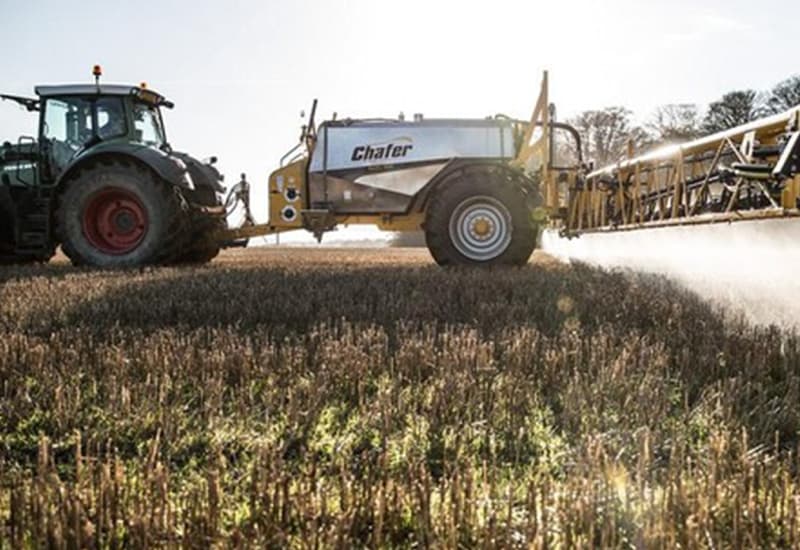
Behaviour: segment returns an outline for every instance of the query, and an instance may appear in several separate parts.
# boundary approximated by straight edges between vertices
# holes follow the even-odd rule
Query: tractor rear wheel
[[[425,224],[426,243],[435,261],[440,265],[490,266],[495,265],[520,266],[527,263],[535,247],[537,231],[531,220],[528,202],[520,187],[498,170],[487,167],[466,169],[459,179],[443,185],[435,194],[428,205]]]
[[[57,216],[57,228],[64,252],[75,265],[87,265],[99,267],[127,267],[169,263],[179,253],[186,239],[186,204],[174,187],[159,180],[146,169],[134,164],[116,162],[109,164],[94,164],[82,170],[68,184],[60,198]]]

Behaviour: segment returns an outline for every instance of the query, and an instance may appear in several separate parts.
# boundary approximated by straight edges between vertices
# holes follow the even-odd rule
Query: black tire
[[[210,262],[219,255],[221,248],[221,244],[213,237],[218,231],[227,229],[227,223],[223,220],[216,220],[202,224],[195,223],[190,235],[189,241],[185,249],[175,257],[174,263],[183,264],[202,264]],[[197,228],[198,224],[205,227]]]
[[[524,192],[520,181],[502,167],[481,166],[464,168],[459,175],[443,182],[431,198],[427,208],[425,226],[426,243],[435,261],[441,266],[522,266],[528,262],[535,247],[538,230],[531,219],[531,197]]]
[[[107,164],[93,164],[83,169],[69,182],[60,197],[57,213],[57,231],[62,243],[62,249],[74,265],[118,268],[165,264],[173,260],[183,248],[186,241],[187,205],[175,187],[156,178],[151,171],[135,163],[114,162]],[[136,212],[133,216],[136,234],[126,245],[117,247],[115,241],[103,241],[105,237],[94,223],[94,212],[98,200],[114,201],[115,194],[120,194],[125,200],[134,203]],[[131,215],[123,225],[122,217],[126,212],[118,201],[117,225],[122,233],[129,228]]]
[[[14,265],[38,263],[46,263],[53,255],[53,251],[43,251],[36,255],[20,255],[16,252],[15,221],[15,208],[10,194],[7,188],[0,188],[0,265]]]
[[[3,260],[13,258],[15,248],[14,221],[14,209],[7,189],[0,189],[0,263],[8,263]]]
[[[190,218],[188,242],[183,250],[179,252],[173,262],[180,264],[203,264],[211,261],[218,256],[221,250],[221,244],[216,238],[217,232],[227,229],[227,221],[223,218],[211,217],[195,211]],[[213,190],[206,187],[202,187],[187,197],[193,204],[203,206],[220,206],[221,202]]]

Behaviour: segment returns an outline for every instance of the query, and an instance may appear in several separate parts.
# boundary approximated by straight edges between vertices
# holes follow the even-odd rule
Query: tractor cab
[[[12,96],[0,96],[5,99],[17,102],[30,111],[39,112],[39,138],[21,137],[14,146],[7,141],[3,146],[2,164],[4,185],[45,186],[56,184],[67,169],[85,154],[120,145],[168,150],[160,106],[172,107],[171,103],[160,95],[145,88],[116,85],[64,85],[60,86],[41,86],[36,88],[38,99],[23,98]]]

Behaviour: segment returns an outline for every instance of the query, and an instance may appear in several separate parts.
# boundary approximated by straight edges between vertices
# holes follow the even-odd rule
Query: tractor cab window
[[[50,141],[57,141],[77,148],[81,146],[92,137],[91,102],[78,98],[68,98],[66,99],[48,99],[46,103],[43,136]]]
[[[106,140],[125,135],[127,126],[125,119],[125,113],[122,98],[116,97],[105,97],[99,99],[95,102],[95,106],[97,113],[97,134],[100,139]]]
[[[56,99],[47,99],[45,106],[42,136],[49,144],[52,167],[57,171],[66,166],[77,152],[93,137],[92,122],[92,102],[82,98],[60,98]]]
[[[163,130],[161,124],[161,118],[158,108],[152,105],[141,102],[136,102],[133,109],[133,113],[135,136],[136,141],[149,146],[160,148],[165,144],[165,139]]]

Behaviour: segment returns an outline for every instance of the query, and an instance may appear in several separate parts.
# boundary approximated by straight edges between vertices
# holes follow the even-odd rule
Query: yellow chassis
[[[306,169],[308,158],[304,157],[276,170],[269,177],[270,209],[269,222],[264,224],[248,225],[239,228],[227,230],[220,235],[221,241],[231,241],[283,233],[307,228],[304,213],[308,207]],[[368,216],[333,215],[331,221],[338,225],[373,225],[384,231],[413,231],[421,229],[424,218],[424,213],[413,213],[405,215],[383,213]],[[288,212],[294,213],[288,217]]]
[[[359,216],[334,216],[335,224],[344,226],[355,225],[372,225],[383,231],[397,232],[421,230],[424,218],[423,214],[401,215],[390,215]],[[266,223],[246,226],[225,231],[221,235],[221,240],[235,240],[265,236],[303,229],[302,225],[298,227]]]

